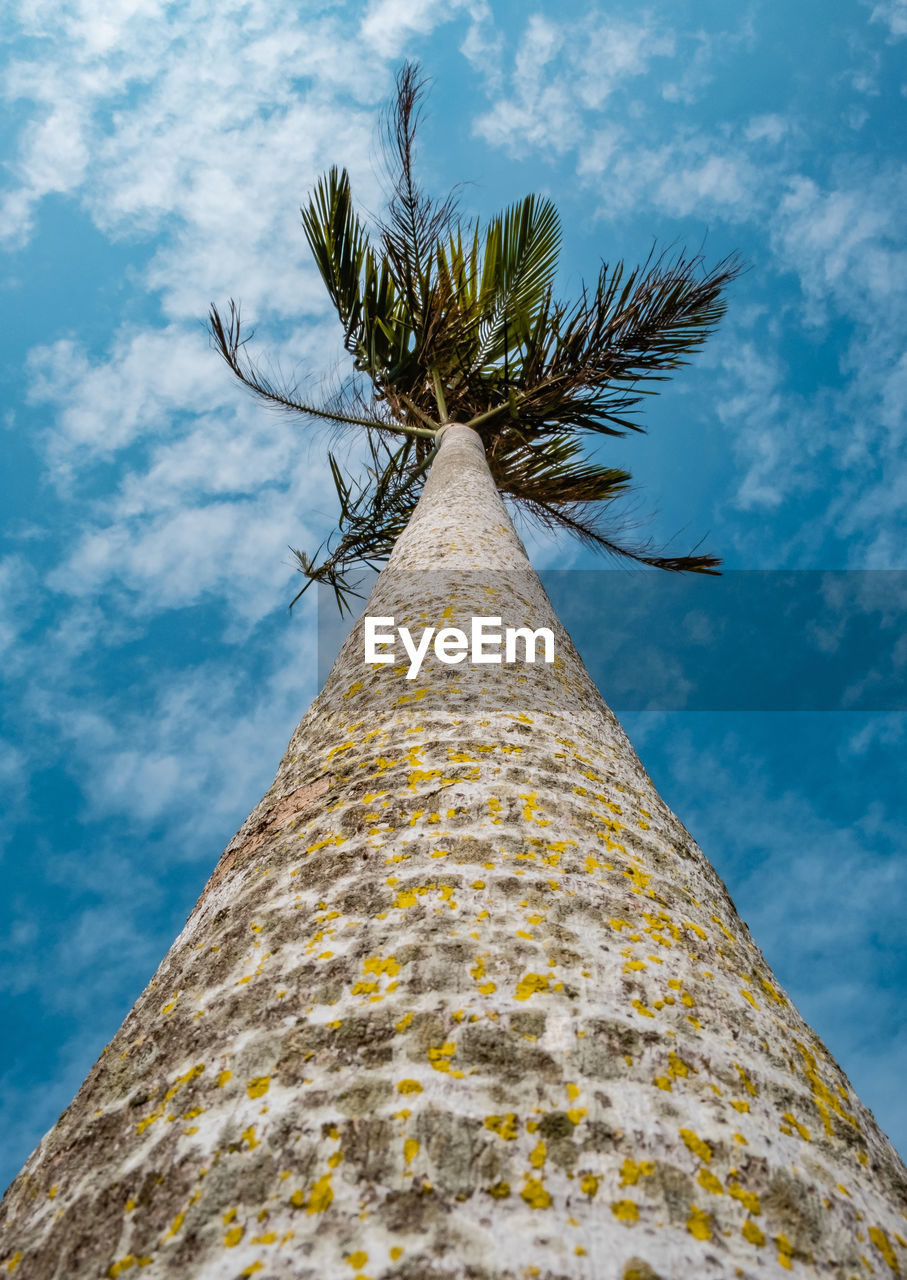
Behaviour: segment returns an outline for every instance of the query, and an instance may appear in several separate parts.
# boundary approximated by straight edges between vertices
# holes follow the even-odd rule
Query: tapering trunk
[[[556,661],[478,666],[427,659],[416,680],[406,680],[406,664],[366,666],[357,626],[292,739],[273,786],[228,847],[181,935],[69,1108],[5,1196],[1,1217],[4,1264],[20,1280],[73,1280],[143,1269],[146,1276],[438,1280],[442,1277],[631,1280],[780,1275],[865,1276],[907,1269],[904,1167],[839,1068],[779,987],[710,864],[660,798],[554,616],[496,492],[474,431],[448,427],[422,499],[366,609],[412,627],[463,626],[476,614],[554,631]]]

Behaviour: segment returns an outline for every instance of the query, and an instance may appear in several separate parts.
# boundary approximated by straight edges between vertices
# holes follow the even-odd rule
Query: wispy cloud
[[[373,48],[383,57],[398,57],[414,35],[425,36],[439,24],[446,22],[466,11],[472,20],[471,29],[489,18],[489,6],[482,0],[370,0],[360,27],[360,36],[366,46]]]
[[[587,130],[586,112],[599,110],[620,84],[646,73],[653,58],[668,56],[674,52],[674,37],[651,17],[632,22],[613,17],[604,22],[595,12],[568,28],[539,14],[530,15],[516,50],[505,90],[475,122],[475,131],[493,145],[504,146],[519,155],[531,148],[558,154],[575,148]]]
[[[871,21],[886,24],[893,40],[907,36],[907,0],[884,0],[879,4],[875,5],[871,14]]]
[[[0,560],[0,654],[7,666],[13,660],[10,653],[19,638],[30,622],[35,608],[34,593],[37,576],[33,567],[23,555],[14,552]]]
[[[907,736],[907,713],[891,713],[886,715],[878,715],[871,718],[855,732],[848,737],[841,750],[841,759],[846,761],[848,756],[863,757],[876,746],[888,748],[902,744]]]
[[[907,273],[907,248],[900,211],[907,196],[907,166],[847,168],[842,163],[837,179],[826,185],[804,175],[791,175],[773,221],[773,242],[783,267],[796,271],[807,298],[814,308],[810,317],[821,323],[827,307],[832,307],[854,319],[873,326],[883,319],[886,327],[906,309],[901,282]]]
[[[138,286],[152,292],[168,322],[123,325],[103,353],[89,353],[77,338],[65,335],[29,353],[30,402],[44,411],[43,453],[51,477],[65,496],[90,493],[99,462],[118,460],[118,493],[82,507],[50,586],[82,600],[112,587],[127,608],[148,614],[220,595],[236,614],[253,621],[280,603],[287,578],[287,544],[309,545],[330,519],[325,507],[326,465],[305,448],[314,428],[267,415],[236,394],[229,374],[208,349],[200,321],[212,299],[241,298],[247,322],[261,321],[284,368],[308,373],[316,400],[319,374],[332,370],[341,353],[323,289],[306,251],[297,208],[314,176],[330,162],[348,163],[365,206],[377,204],[378,184],[372,165],[376,104],[392,87],[389,60],[409,37],[450,19],[449,5],[401,6],[389,1],[371,6],[356,32],[338,31],[338,14],[243,4],[212,23],[206,9],[145,3],[113,4],[102,19],[80,4],[59,16],[52,2],[31,9],[24,22],[40,45],[40,57],[13,55],[7,97],[32,104],[35,122],[21,134],[7,211],[7,228],[21,241],[30,231],[29,211],[51,190],[70,192],[106,236],[140,238],[155,248]],[[482,4],[460,6],[474,25],[488,17]],[[60,166],[62,152],[79,160]]]
[[[53,477],[64,494],[95,493],[98,487],[89,483],[99,462],[118,458],[115,488],[80,504],[78,525],[68,532],[58,564],[47,576],[46,584],[63,598],[98,599],[113,591],[119,611],[143,617],[207,599],[223,600],[234,618],[253,622],[287,602],[290,544],[313,549],[336,517],[324,451],[324,431],[303,417],[268,413],[232,384],[231,375],[207,348],[203,335],[178,325],[121,332],[107,357],[95,362],[68,338],[33,352],[30,361],[31,399],[54,409],[52,422],[45,434],[45,454]],[[318,328],[300,334],[297,350],[313,349]],[[353,461],[359,445],[354,440],[344,448]],[[312,356],[323,359],[331,346]]]
[[[109,457],[141,436],[165,438],[173,433],[175,418],[196,404],[223,410],[230,403],[230,386],[219,363],[212,358],[199,325],[195,331],[170,326],[163,328],[142,327],[118,333],[107,356],[93,361],[73,339],[65,338],[30,352],[26,371],[30,402],[54,407],[53,421],[45,437],[50,465],[67,477],[82,464]]]
[[[820,327],[841,319],[850,326],[850,338],[841,362],[845,380],[827,399],[824,435],[831,445],[840,479],[830,494],[827,523],[851,541],[850,562],[872,568],[900,567],[903,563],[902,519],[907,492],[907,403],[904,398],[905,366],[901,340],[907,318],[907,301],[900,283],[907,275],[907,240],[899,211],[907,198],[907,167],[902,165],[850,166],[841,163],[834,182],[824,186],[811,179],[794,179],[780,205],[772,239],[781,265],[797,272],[803,292],[806,321]]]
[[[116,694],[96,692],[96,698],[75,697],[55,681],[37,679],[27,693],[27,704],[67,754],[68,765],[87,801],[86,819],[115,816],[130,829],[145,829],[149,822],[167,819],[175,858],[203,857],[217,856],[216,832],[222,833],[225,817],[250,808],[267,785],[293,728],[314,690],[314,661],[299,661],[299,653],[313,650],[313,617],[306,613],[288,620],[266,648],[255,645],[260,655],[258,672],[239,671],[226,653],[185,670],[173,668],[140,675],[141,698],[134,706],[128,688]]]

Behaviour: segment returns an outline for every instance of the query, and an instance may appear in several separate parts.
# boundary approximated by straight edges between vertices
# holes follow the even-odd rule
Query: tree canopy
[[[391,191],[384,216],[371,234],[354,207],[348,174],[335,166],[319,180],[302,214],[305,236],[340,321],[354,371],[336,394],[321,404],[304,398],[297,383],[273,378],[250,356],[238,306],[232,299],[224,317],[212,303],[209,320],[215,346],[242,383],[274,407],[367,433],[369,459],[363,477],[347,475],[332,452],[328,456],[340,504],[339,530],[313,555],[293,550],[300,571],[311,581],[332,585],[341,609],[347,604],[352,569],[385,561],[417,503],[442,425],[454,421],[473,427],[482,437],[497,488],[533,519],[607,553],[666,570],[715,574],[721,560],[710,554],[669,555],[629,538],[610,508],[626,493],[632,476],[624,469],[605,466],[588,453],[594,437],[643,431],[637,406],[704,342],[725,313],[724,289],[742,268],[734,256],[707,270],[701,254],[653,253],[637,268],[602,262],[596,281],[567,303],[553,293],[562,233],[552,200],[531,194],[484,224],[461,214],[454,194],[437,200],[421,189],[413,158],[425,84],[416,65],[407,62],[398,73],[396,100],[385,121]]]

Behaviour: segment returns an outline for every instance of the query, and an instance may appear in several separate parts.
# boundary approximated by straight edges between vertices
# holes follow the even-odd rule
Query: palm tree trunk
[[[439,1280],[443,1277],[632,1280],[775,1275],[869,1276],[905,1269],[905,1168],[839,1068],[781,990],[708,861],[659,796],[553,614],[494,486],[475,432],[449,427],[418,507],[366,609],[414,628],[467,625],[476,614],[554,631],[556,661],[477,666],[426,661],[417,679],[406,680],[406,664],[365,666],[359,625],[293,737],[272,787],[229,845],[179,938],[70,1106],[10,1187],[0,1217],[5,1265],[20,1280],[85,1280],[143,1268],[147,1277]]]

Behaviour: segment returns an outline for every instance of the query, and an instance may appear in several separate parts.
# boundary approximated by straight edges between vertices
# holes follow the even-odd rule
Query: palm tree
[[[705,272],[700,256],[661,254],[632,271],[602,264],[596,284],[571,305],[555,301],[552,290],[562,233],[553,202],[531,195],[492,220],[484,230],[460,218],[453,198],[435,202],[418,187],[412,158],[422,85],[416,66],[407,63],[398,76],[396,108],[388,123],[388,153],[392,161],[392,192],[377,254],[353,206],[348,174],[334,167],[322,178],[302,215],[306,238],[341,323],[355,372],[332,400],[318,405],[302,398],[298,386],[269,378],[248,355],[238,306],[232,300],[225,319],[212,305],[209,324],[217,349],[241,382],[272,406],[367,433],[372,462],[364,482],[346,480],[333,454],[329,456],[341,507],[340,538],[319,566],[305,552],[295,551],[299,569],[311,581],[329,582],[343,607],[352,566],[385,561],[417,504],[444,425],[455,421],[480,433],[494,484],[521,510],[544,525],[567,531],[598,550],[667,570],[713,573],[720,562],[712,555],[668,556],[628,541],[603,520],[608,509],[626,493],[631,474],[585,457],[589,435],[618,436],[643,429],[630,415],[646,394],[703,343],[724,312],[723,290],[741,268],[732,258]]]
[[[230,843],[183,931],[72,1104],[29,1161],[2,1203],[4,1265],[21,1280],[121,1275],[136,1268],[150,1276],[512,1280],[526,1276],[646,1280],[706,1276],[899,1274],[905,1263],[903,1165],[840,1069],[779,987],[708,861],[660,798],[553,613],[511,523],[499,492],[573,518],[580,491],[556,488],[577,457],[551,460],[552,485],[519,490],[515,476],[538,477],[546,446],[576,446],[569,411],[535,410],[526,336],[506,347],[505,392],[495,391],[496,368],[464,360],[462,382],[440,356],[404,385],[389,378],[359,415],[345,402],[324,407],[382,433],[407,428],[398,452],[377,449],[371,495],[422,492],[365,609],[408,627],[454,627],[479,614],[553,632],[555,660],[478,665],[429,661],[412,681],[401,664],[365,664],[358,623],[290,743],[272,787]],[[322,565],[302,568],[340,584],[355,555],[379,556],[387,542],[342,541]],[[552,352],[574,321],[545,300],[554,333],[545,349]],[[264,384],[229,341],[239,372],[268,394],[286,392]],[[350,237],[331,240],[326,217],[322,237],[342,264]],[[523,334],[534,333],[539,311],[527,309]],[[413,79],[402,76],[400,120]],[[586,498],[578,521],[594,532]]]

